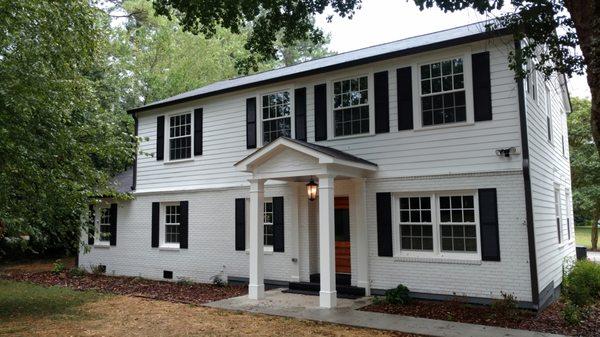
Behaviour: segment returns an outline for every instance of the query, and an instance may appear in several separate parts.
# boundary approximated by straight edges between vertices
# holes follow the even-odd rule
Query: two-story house
[[[131,191],[135,199],[94,206],[96,230],[88,239],[92,251],[79,254],[81,267],[104,266],[109,274],[147,277],[154,279],[189,279],[207,283],[215,274],[231,281],[248,282],[250,298],[262,299],[266,283],[295,289],[318,290],[322,307],[335,307],[338,291],[359,294],[378,294],[404,283],[415,297],[439,299],[461,296],[475,303],[488,303],[506,293],[515,295],[522,307],[541,308],[551,301],[561,284],[564,259],[575,257],[566,120],[570,105],[564,76],[558,75],[547,81],[534,71],[526,80],[518,81],[508,65],[509,54],[521,46],[507,30],[486,31],[483,22],[345,53],[253,75],[222,81],[131,110],[138,134],[144,138],[140,151],[154,155],[139,155],[132,171],[125,174],[120,187]]]

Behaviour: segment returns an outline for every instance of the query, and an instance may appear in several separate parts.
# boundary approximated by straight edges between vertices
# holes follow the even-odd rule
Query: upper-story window
[[[334,136],[344,136],[369,133],[369,120],[368,85],[368,76],[359,77],[333,82],[333,109],[334,131]]]
[[[191,158],[192,148],[192,133],[191,129],[192,121],[191,112],[182,114],[170,116],[169,121],[169,159],[172,160]]]
[[[552,142],[553,134],[552,112],[552,101],[550,89],[546,87],[545,103],[547,131],[547,136],[548,142]]]
[[[428,126],[460,122],[466,122],[466,113],[465,92],[463,62],[463,58],[454,58],[438,62],[422,65],[420,67],[421,101],[422,122],[423,126]]]
[[[262,97],[262,122],[263,144],[266,144],[280,137],[280,136],[291,137],[291,110],[290,95],[288,91],[282,91],[261,96]]]

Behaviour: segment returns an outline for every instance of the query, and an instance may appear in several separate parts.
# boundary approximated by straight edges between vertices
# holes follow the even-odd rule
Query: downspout
[[[529,152],[528,144],[527,121],[524,87],[522,79],[517,79],[518,98],[519,106],[520,129],[522,152],[522,168],[524,184],[526,213],[527,234],[529,253],[532,300],[534,308],[539,309],[539,290],[535,241],[535,237],[533,213],[533,207],[531,187]],[[515,49],[515,53],[520,53],[521,48],[521,44],[519,40],[515,40],[514,45]]]

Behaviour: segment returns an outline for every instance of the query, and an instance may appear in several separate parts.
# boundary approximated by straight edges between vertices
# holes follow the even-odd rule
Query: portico
[[[264,299],[264,273],[263,210],[265,181],[272,180],[307,183],[313,178],[318,184],[318,235],[320,284],[319,301],[321,308],[335,308],[337,301],[336,284],[336,267],[334,208],[335,180],[352,180],[354,188],[352,202],[355,225],[352,229],[356,245],[356,264],[358,268],[354,271],[358,286],[364,287],[367,294],[369,293],[367,230],[366,225],[365,178],[377,170],[377,165],[341,151],[318,145],[282,137],[257,150],[247,157],[235,164],[238,170],[253,174],[250,179],[249,228],[249,299]]]

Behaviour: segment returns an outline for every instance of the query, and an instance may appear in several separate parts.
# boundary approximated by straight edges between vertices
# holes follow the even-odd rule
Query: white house
[[[81,267],[103,266],[109,274],[208,282],[215,274],[234,282],[248,282],[250,298],[263,298],[265,284],[319,292],[321,307],[335,307],[337,294],[378,294],[404,283],[415,297],[441,299],[460,296],[477,303],[488,303],[506,293],[515,295],[522,307],[540,309],[550,302],[560,287],[564,260],[575,256],[566,116],[570,108],[565,80],[562,74],[547,81],[535,72],[524,81],[515,81],[515,73],[508,68],[508,55],[521,45],[505,30],[488,31],[479,23],[314,60],[292,66],[216,83],[131,110],[139,136],[145,137],[140,150],[153,156],[139,154],[134,168],[120,177],[122,191],[130,191],[135,199],[94,206],[96,230],[88,239],[92,251],[78,255]],[[319,190],[314,201],[309,200],[307,188]]]

